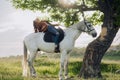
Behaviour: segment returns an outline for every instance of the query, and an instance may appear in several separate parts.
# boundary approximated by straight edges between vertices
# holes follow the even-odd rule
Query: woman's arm
[[[53,26],[57,26],[61,25],[57,23],[56,24],[52,24]]]

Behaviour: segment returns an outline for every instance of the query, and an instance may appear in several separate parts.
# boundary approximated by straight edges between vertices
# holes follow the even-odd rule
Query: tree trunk
[[[102,77],[101,73],[100,64],[103,57],[105,53],[110,46],[119,29],[119,27],[114,24],[113,13],[111,12],[111,8],[110,8],[108,3],[104,2],[104,4],[102,1],[102,6],[100,3],[101,7],[100,5],[101,10],[104,14],[104,18],[103,22],[102,29],[100,36],[95,40],[92,42],[87,46],[83,60],[82,68],[81,69],[79,74],[80,78],[81,76],[85,78],[89,78],[96,77],[100,78]],[[102,0],[98,0],[100,1]]]
[[[105,26],[103,26],[102,29],[102,31],[99,37],[88,45],[86,49],[86,50],[83,61],[82,68],[81,68],[79,76],[81,77],[82,75],[84,78],[99,77],[97,78],[102,77],[101,73],[100,64],[103,57],[105,53],[110,46],[118,30],[118,28],[114,28],[110,29]]]

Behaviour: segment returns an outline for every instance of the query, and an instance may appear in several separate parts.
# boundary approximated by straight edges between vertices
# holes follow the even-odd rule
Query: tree
[[[119,29],[120,22],[120,16],[119,11],[120,13],[120,8],[119,3],[120,5],[120,0],[77,0],[79,1],[75,3],[77,4],[75,5],[71,3],[70,4],[70,0],[68,5],[61,5],[62,3],[65,4],[65,3],[61,1],[66,1],[64,0],[12,0],[13,4],[16,8],[29,9],[34,11],[39,10],[43,12],[49,12],[51,17],[50,20],[57,20],[61,22],[66,22],[64,23],[68,26],[78,21],[81,15],[80,11],[81,12],[86,11],[90,11],[97,10],[103,13],[103,14],[99,20],[98,19],[97,13],[94,13],[92,17],[90,18],[92,21],[99,22],[100,20],[103,22],[102,29],[101,33],[98,38],[97,38],[88,45],[86,49],[83,61],[83,64],[79,74],[80,78],[82,76],[85,78],[98,77],[102,77],[100,67],[100,65],[102,58],[107,50],[110,46],[115,36]],[[81,1],[84,1],[82,2],[87,4],[81,4]],[[62,2],[59,2],[60,1]]]
[[[119,25],[118,20],[119,22],[119,15],[120,17],[119,12],[120,8],[117,7],[120,7],[118,4],[120,3],[120,1],[118,0],[99,0],[98,2],[99,10],[103,12],[104,13],[104,17],[103,21],[102,30],[100,35],[97,39],[90,43],[87,47],[83,61],[83,63],[79,76],[84,76],[84,78],[95,77],[102,77],[100,67],[100,65],[102,58],[107,50],[110,46],[115,36],[119,29]]]

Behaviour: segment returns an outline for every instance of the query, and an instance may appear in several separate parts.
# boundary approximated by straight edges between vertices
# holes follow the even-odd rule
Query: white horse
[[[75,24],[64,30],[65,37],[64,38],[60,43],[60,49],[61,55],[60,64],[59,79],[59,80],[63,80],[65,78],[66,80],[68,77],[68,59],[69,55],[68,55],[71,50],[73,49],[75,42],[75,41],[79,36],[82,32],[85,32],[93,36],[94,38],[97,34],[95,30],[91,24],[90,22],[86,21],[82,21],[80,22]],[[36,76],[36,72],[33,66],[33,60],[34,60],[37,53],[38,49],[41,51],[44,51],[50,53],[48,52],[52,53],[54,52],[55,44],[53,43],[48,43],[43,40],[44,34],[43,32],[37,32],[39,33],[34,33],[30,34],[24,38],[24,49],[23,64],[23,76],[27,76],[28,72],[27,74],[27,62],[30,70],[30,76],[34,76],[34,77]],[[27,50],[29,50],[30,53],[27,59]],[[64,72],[64,78],[63,76],[63,70]]]

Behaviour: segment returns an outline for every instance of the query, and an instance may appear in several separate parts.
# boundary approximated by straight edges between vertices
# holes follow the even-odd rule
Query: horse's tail
[[[23,59],[22,63],[23,69],[23,76],[27,76],[27,48],[25,44],[25,42],[23,42],[23,46],[24,50]]]

